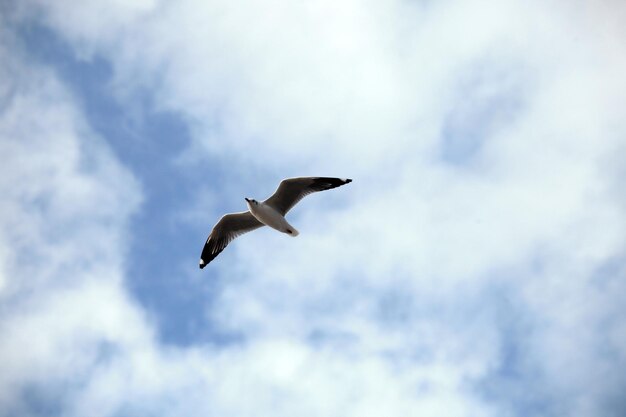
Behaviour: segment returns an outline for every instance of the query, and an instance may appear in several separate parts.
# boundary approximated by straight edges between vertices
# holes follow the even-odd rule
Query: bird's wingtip
[[[199,268],[202,269],[207,265],[203,259],[200,259],[199,264]]]

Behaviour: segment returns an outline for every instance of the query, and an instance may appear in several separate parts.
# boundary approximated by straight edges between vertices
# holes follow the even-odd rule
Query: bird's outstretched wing
[[[346,179],[323,177],[301,177],[285,179],[281,182],[273,195],[263,202],[275,209],[284,216],[288,211],[298,203],[301,199],[310,194],[315,192],[327,190],[341,186],[351,182],[351,179]]]
[[[228,244],[237,237],[241,235],[254,230],[265,225],[259,221],[248,211],[244,212],[225,214],[213,228],[204,246],[199,263],[200,270],[208,264],[223,251]]]

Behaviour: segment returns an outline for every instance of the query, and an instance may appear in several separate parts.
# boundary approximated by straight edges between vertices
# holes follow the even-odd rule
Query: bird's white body
[[[246,202],[250,212],[254,217],[262,223],[274,229],[287,234],[293,237],[297,236],[299,233],[295,228],[288,223],[284,216],[269,205],[254,200],[246,201]]]

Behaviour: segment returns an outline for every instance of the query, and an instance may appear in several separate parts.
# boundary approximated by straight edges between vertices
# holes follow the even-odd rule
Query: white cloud
[[[14,400],[20,383],[48,380],[50,374],[85,383],[66,394],[68,414],[242,415],[528,415],[524,407],[547,407],[537,413],[586,416],[618,411],[626,346],[619,335],[626,319],[619,306],[624,272],[624,199],[619,195],[624,144],[625,51],[618,39],[622,29],[607,6],[586,14],[562,4],[507,2],[420,3],[351,1],[340,3],[181,2],[102,5],[95,0],[81,5],[35,2],[43,19],[78,49],[101,55],[112,62],[119,96],[131,101],[135,90],[150,87],[158,107],[182,113],[191,126],[195,142],[183,162],[201,161],[206,157],[232,158],[232,173],[255,181],[268,195],[281,176],[309,174],[352,175],[356,180],[346,188],[310,198],[292,214],[302,237],[288,240],[264,230],[238,240],[210,267],[229,280],[207,314],[213,324],[243,336],[242,344],[172,348],[157,343],[139,307],[128,300],[121,283],[125,223],[137,202],[137,185],[118,188],[129,176],[81,121],[81,116],[52,75],[33,69],[34,84],[13,81],[22,88],[0,118],[3,136],[24,140],[2,141],[11,164],[3,183],[9,197],[3,202],[2,294],[24,312],[4,316],[0,332],[10,336],[0,348],[12,371],[4,377],[2,403]],[[474,151],[453,162],[442,158],[446,122],[457,121],[460,140],[475,128],[482,133]],[[35,247],[38,263],[24,267],[20,252]],[[23,352],[20,347],[37,333],[43,340]],[[27,370],[27,363],[40,363],[41,375]],[[197,204],[186,218],[198,223]],[[515,367],[515,376],[502,375],[505,367]],[[71,232],[54,241],[59,227]],[[11,186],[28,177],[25,189]],[[83,169],[85,154],[91,158],[90,169]]]
[[[99,345],[106,342],[129,344],[148,339],[149,331],[143,321],[141,312],[134,307],[122,289],[122,268],[126,247],[125,225],[131,212],[136,209],[140,200],[139,187],[130,174],[120,166],[101,139],[91,132],[77,110],[72,98],[48,70],[30,67],[16,50],[15,39],[3,29],[3,41],[0,45],[1,69],[0,90],[5,92],[0,113],[0,150],[3,168],[0,189],[3,196],[0,206],[0,250],[2,254],[0,276],[0,301],[2,305],[0,316],[0,401],[3,411],[9,413],[19,410],[23,390],[31,385],[74,383],[84,377],[97,358]]]

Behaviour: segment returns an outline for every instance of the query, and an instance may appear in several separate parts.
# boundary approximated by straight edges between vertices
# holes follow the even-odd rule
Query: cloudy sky
[[[3,0],[0,9],[0,416],[398,417],[403,416],[488,417],[538,416],[620,417],[626,415],[626,159],[626,9],[621,1],[344,0],[321,1]],[[309,197],[288,216],[301,235],[295,240],[265,228],[236,240],[204,271],[197,268],[201,248],[212,226],[223,213],[245,209],[244,196],[264,199],[284,177],[308,175],[351,177],[353,184]]]

